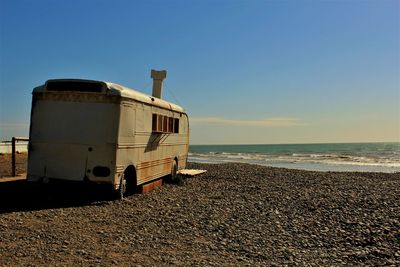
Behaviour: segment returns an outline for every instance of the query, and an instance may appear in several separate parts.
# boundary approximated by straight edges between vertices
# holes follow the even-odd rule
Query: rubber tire
[[[171,168],[171,174],[169,176],[169,180],[171,183],[175,183],[177,180],[177,175],[178,167],[176,161],[177,160],[174,160]]]
[[[134,179],[133,181],[132,177],[128,177],[128,180],[125,179],[126,183],[125,196],[129,196],[134,194],[137,189],[136,186],[136,184],[134,184]]]
[[[121,200],[123,200],[123,199],[126,195],[126,181],[125,176],[126,175],[122,174],[120,179],[120,183],[119,187],[117,191],[117,198]]]

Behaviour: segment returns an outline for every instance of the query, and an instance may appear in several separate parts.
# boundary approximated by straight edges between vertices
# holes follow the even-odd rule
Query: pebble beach
[[[317,172],[285,169],[238,163],[216,164],[190,163],[188,167],[208,170],[205,174],[191,178],[184,178],[181,184],[167,184],[146,194],[135,194],[121,201],[111,199],[101,189],[93,188],[51,185],[45,187],[26,184],[25,180],[0,184],[0,266],[167,266],[293,266],[345,266],[398,266],[400,262],[400,173]]]

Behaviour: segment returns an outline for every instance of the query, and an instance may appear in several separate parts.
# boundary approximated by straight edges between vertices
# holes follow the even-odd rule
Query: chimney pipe
[[[163,81],[166,77],[167,71],[165,70],[159,71],[155,70],[151,70],[151,77],[153,80],[153,89],[152,96],[157,98],[161,99],[162,95],[162,85]]]

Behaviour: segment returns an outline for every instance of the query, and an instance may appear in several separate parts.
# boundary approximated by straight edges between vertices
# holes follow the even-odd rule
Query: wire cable
[[[167,87],[167,83],[164,82],[164,86],[168,91],[171,95],[178,105],[182,106],[179,101],[175,95],[172,91],[172,89],[171,91],[168,85]]]

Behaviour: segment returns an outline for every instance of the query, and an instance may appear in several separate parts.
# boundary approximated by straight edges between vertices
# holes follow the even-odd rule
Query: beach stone
[[[28,185],[8,190],[0,188],[0,252],[0,266],[26,265],[73,266],[89,265],[154,266],[174,265],[181,266],[275,266],[308,265],[312,266],[359,265],[399,265],[400,257],[400,174],[315,172],[275,168],[244,164],[208,164],[190,163],[188,167],[195,169],[206,169],[207,173],[186,180],[183,186],[168,184],[145,195],[131,195],[124,201],[115,201],[94,190],[51,187],[33,190]]]

